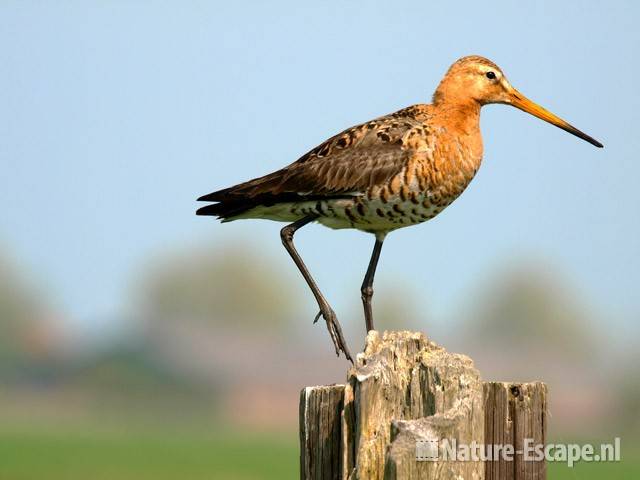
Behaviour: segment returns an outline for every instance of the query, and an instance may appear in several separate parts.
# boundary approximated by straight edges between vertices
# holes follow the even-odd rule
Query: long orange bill
[[[603,144],[574,127],[570,124],[544,108],[515,91],[511,95],[511,104],[517,108],[522,110],[558,127],[588,142],[597,147],[602,148]]]

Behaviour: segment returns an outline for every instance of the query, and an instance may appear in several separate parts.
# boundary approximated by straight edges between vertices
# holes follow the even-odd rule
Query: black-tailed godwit
[[[320,310],[314,321],[322,316],[325,320],[337,354],[341,351],[352,361],[341,327],[333,310],[319,289],[293,244],[294,233],[303,226],[314,221],[333,229],[354,228],[375,235],[375,245],[361,289],[367,331],[373,329],[371,302],[374,276],[383,242],[387,234],[396,229],[425,222],[437,215],[463,192],[480,167],[483,150],[479,124],[481,107],[486,104],[499,103],[514,106],[554,125],[598,147],[602,144],[522,95],[509,82],[499,67],[488,59],[478,56],[468,56],[458,60],[451,66],[434,93],[432,104],[418,104],[350,128],[330,138],[291,164],[273,173],[202,196],[199,201],[216,202],[198,209],[197,214],[216,216],[226,222],[241,219],[266,219],[291,223],[281,230],[282,241],[314,294]]]

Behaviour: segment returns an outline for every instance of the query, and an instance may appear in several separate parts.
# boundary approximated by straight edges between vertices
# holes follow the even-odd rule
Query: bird
[[[375,235],[374,247],[360,290],[367,332],[374,329],[372,309],[373,281],[384,240],[394,230],[422,223],[435,217],[460,196],[477,173],[483,157],[483,147],[480,125],[480,108],[489,104],[503,104],[512,106],[560,128],[602,149],[601,143],[529,99],[512,86],[500,67],[490,60],[478,55],[461,57],[451,65],[435,90],[431,104],[416,104],[346,129],[328,139],[287,166],[272,173],[201,196],[198,200],[210,203],[198,209],[196,215],[213,216],[226,222],[244,219],[264,219],[289,223],[280,230],[281,241],[313,293],[319,309],[313,323],[323,316],[337,356],[341,351],[352,364],[353,359],[334,311],[314,280],[293,242],[295,231],[314,221],[332,229],[354,229]]]

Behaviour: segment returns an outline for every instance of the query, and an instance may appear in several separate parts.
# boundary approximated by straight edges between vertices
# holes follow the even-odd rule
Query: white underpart
[[[282,203],[271,206],[258,206],[228,220],[245,219],[265,219],[286,222],[293,222],[309,215],[318,215],[318,203],[322,212],[316,222],[333,229],[353,228],[370,232],[384,232],[424,222],[440,213],[445,207],[432,205],[424,206],[423,202],[427,194],[420,194],[418,198],[418,204],[407,201],[403,201],[394,194],[386,203],[378,199],[363,202],[364,215],[358,210],[356,201],[349,199],[334,199],[293,203]],[[404,213],[400,213],[393,209],[396,204]],[[346,213],[348,209],[351,216]]]

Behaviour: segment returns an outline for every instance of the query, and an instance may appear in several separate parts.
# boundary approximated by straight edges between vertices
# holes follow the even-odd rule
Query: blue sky
[[[51,293],[60,308],[81,326],[108,321],[121,313],[133,278],[151,259],[168,251],[243,239],[262,242],[264,252],[294,272],[278,238],[279,224],[255,221],[222,225],[194,215],[196,196],[278,169],[341,129],[414,103],[428,102],[439,79],[456,58],[477,53],[495,60],[520,91],[606,144],[599,149],[512,108],[488,105],[481,114],[486,156],[480,172],[463,196],[435,220],[388,236],[378,274],[379,288],[399,279],[413,280],[426,311],[448,313],[491,272],[521,258],[533,258],[567,278],[596,309],[606,313],[611,325],[630,326],[640,311],[637,288],[640,283],[638,120],[640,108],[637,53],[640,46],[637,2],[535,2],[535,6],[516,2],[324,2],[16,2],[0,5],[0,164],[3,172],[0,193],[0,244]],[[357,232],[333,232],[314,225],[299,235],[300,249],[338,309],[359,301],[357,291],[374,239]]]

